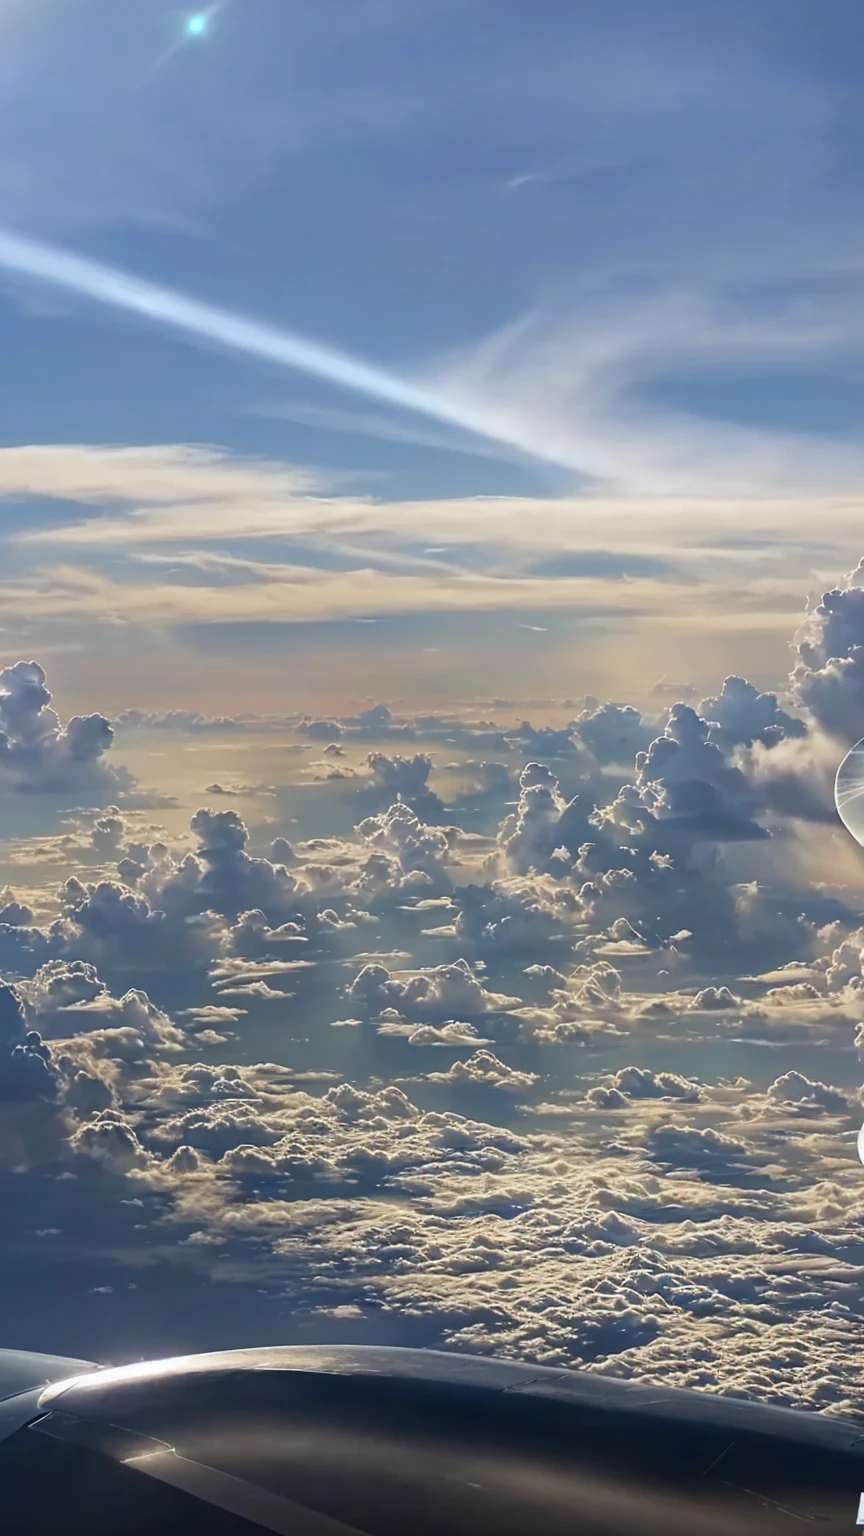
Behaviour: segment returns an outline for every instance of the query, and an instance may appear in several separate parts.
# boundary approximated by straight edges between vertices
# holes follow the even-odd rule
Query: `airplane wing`
[[[7,1528],[22,1536],[55,1529],[97,1536],[205,1536],[251,1536],[262,1531],[294,1536],[654,1536],[853,1536],[864,1504],[864,1427],[840,1420],[726,1397],[641,1385],[590,1372],[574,1372],[439,1352],[345,1346],[239,1350],[98,1370],[86,1363],[71,1380],[58,1380],[29,1399],[29,1415],[0,1444],[0,1485]]]

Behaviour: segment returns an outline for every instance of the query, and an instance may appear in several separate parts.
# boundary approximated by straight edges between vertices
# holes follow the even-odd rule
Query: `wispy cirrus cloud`
[[[747,299],[709,293],[662,291],[636,297],[588,291],[565,319],[538,311],[409,378],[311,337],[208,302],[59,248],[0,229],[0,270],[38,285],[74,295],[202,344],[283,367],[420,418],[425,418],[539,462],[567,470],[596,492],[662,495],[720,493],[736,497],[790,491],[849,492],[864,481],[864,451],[854,442],[745,424],[652,403],[644,390],[679,369],[708,378],[737,367],[754,372],[791,360],[804,367],[860,361],[864,352],[864,293],[828,302],[788,302],[764,312]],[[439,437],[436,446],[464,451],[464,446]],[[381,436],[381,425],[367,422],[360,428]],[[388,428],[392,437],[406,432],[397,424]],[[357,417],[342,423],[356,431]]]
[[[144,450],[56,445],[0,450],[0,500],[34,499],[62,505],[68,522],[18,527],[6,535],[6,547],[16,558],[7,567],[0,598],[14,622],[103,621],[148,625],[314,622],[392,614],[512,613],[531,618],[546,611],[608,615],[718,629],[732,600],[752,628],[790,629],[798,613],[803,569],[816,590],[831,576],[826,561],[842,568],[857,561],[861,511],[853,498],[742,500],[670,498],[461,498],[401,502],[315,493],[307,477],[280,463],[240,459],[212,450],[176,445]]]
[[[0,583],[0,599],[4,613],[18,621],[42,615],[53,623],[62,620],[147,626],[254,623],[258,625],[308,623],[398,615],[566,611],[570,618],[655,618],[679,628],[718,630],[727,620],[730,586],[722,582],[662,580],[650,577],[627,582],[594,576],[545,577],[488,575],[458,569],[420,573],[385,571],[370,566],[341,571],[299,565],[233,560],[227,567],[189,558],[177,563],[169,581],[164,570],[143,580],[81,566],[48,566]],[[793,582],[760,575],[743,591],[735,584],[741,611],[751,628],[790,629],[798,615],[798,598]]]
[[[790,563],[800,574],[803,561],[817,561],[828,570],[842,565],[861,537],[859,496],[811,496],[795,493],[728,498],[707,483],[698,494],[675,496],[488,496],[385,500],[328,492],[310,473],[278,461],[236,456],[224,450],[186,444],[156,445],[146,448],[76,443],[0,448],[0,501],[63,504],[63,522],[20,521],[6,536],[20,551],[66,550],[104,552],[269,541],[392,553],[430,549],[447,555],[476,546],[515,569],[534,557],[625,550],[632,556],[733,564],[745,554],[750,566]]]
[[[726,418],[682,401],[681,406],[664,405],[653,391],[673,379],[700,383],[768,377],[779,368],[818,378],[830,371],[859,367],[864,355],[864,288],[859,280],[831,294],[814,292],[784,297],[744,290],[657,286],[634,288],[612,280],[584,285],[563,313],[536,311],[436,364],[420,376],[430,390],[467,410],[477,401],[500,438],[531,445],[536,458],[571,466],[585,477],[593,494],[769,496],[795,492],[857,492],[864,476],[864,456],[857,442],[838,433],[826,435]]]

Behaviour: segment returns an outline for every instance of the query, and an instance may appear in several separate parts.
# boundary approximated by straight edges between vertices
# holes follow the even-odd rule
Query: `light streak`
[[[569,456],[537,446],[515,422],[502,421],[481,407],[417,386],[391,372],[316,339],[197,299],[119,269],[0,228],[0,270],[70,292],[115,310],[123,311],[193,339],[304,373],[365,396],[515,448],[534,458],[576,469]]]

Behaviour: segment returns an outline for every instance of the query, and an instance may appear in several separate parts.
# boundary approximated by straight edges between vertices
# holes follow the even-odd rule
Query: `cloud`
[[[137,709],[125,709],[112,722],[115,727],[124,731],[152,730],[162,732],[176,732],[186,734],[243,731],[251,725],[265,726],[265,719],[252,716],[245,720],[229,717],[208,717],[196,710],[173,710],[163,713],[142,711]],[[280,723],[285,724],[284,718]]]
[[[849,1113],[849,1101],[847,1096],[823,1083],[811,1080],[799,1072],[790,1071],[775,1080],[767,1090],[769,1098],[785,1105],[793,1105],[806,1113]]]
[[[738,1008],[741,1003],[741,999],[735,996],[728,986],[709,986],[699,990],[692,999],[691,1008],[712,1011],[720,1011]]]
[[[426,1024],[417,1026],[411,1025],[402,1026],[409,1045],[420,1047],[436,1046],[460,1049],[490,1042],[484,1042],[473,1025],[457,1021],[452,1021],[440,1026]]]
[[[696,1102],[703,1097],[702,1091],[698,1085],[675,1073],[665,1072],[631,1066],[621,1069],[611,1076],[607,1083],[591,1089],[586,1096],[588,1102],[599,1109],[622,1108],[631,1100],[656,1099],[672,1099],[682,1102]]]
[[[345,618],[379,618],[385,615],[468,613],[490,614],[563,607],[592,618],[613,613],[665,615],[669,593],[656,582],[613,589],[600,578],[541,578],[455,571],[446,579],[384,572],[370,564],[347,571],[318,569],[308,564],[272,563],[264,574],[249,561],[241,566],[245,578],[230,584],[204,580],[124,580],[111,573],[75,565],[51,566],[21,578],[9,576],[0,589],[5,612],[22,623],[38,611],[53,619],[142,626],[221,623],[316,623]],[[720,627],[717,593],[703,593],[698,605],[692,588],[680,594],[693,626]],[[777,625],[776,615],[768,612],[755,623]]]
[[[5,1165],[75,1173],[80,1197],[56,1216],[70,1246],[103,1240],[118,1266],[131,1259],[116,1231],[116,1179],[150,1208],[133,1256],[167,1255],[201,1283],[219,1272],[237,1277],[236,1308],[286,1280],[298,1322],[362,1300],[359,1337],[395,1323],[414,1341],[847,1411],[860,1387],[852,1290],[860,1236],[851,1051],[860,1024],[864,945],[853,907],[812,886],[780,806],[770,812],[777,838],[702,849],[682,804],[693,782],[715,786],[728,816],[768,816],[754,782],[759,754],[815,752],[816,733],[790,735],[778,697],[738,685],[719,689],[721,722],[678,702],[661,729],[624,705],[585,707],[594,745],[543,759],[523,764],[518,802],[495,835],[500,800],[448,807],[441,826],[399,799],[354,825],[358,798],[331,799],[325,785],[280,788],[264,823],[251,830],[233,810],[198,809],[186,835],[175,811],[162,841],[145,843],[142,820],[111,798],[48,840],[68,868],[39,861],[0,903],[0,959],[21,977],[0,999],[0,1156]],[[422,716],[376,709],[342,719],[344,733],[417,728]],[[737,1075],[742,1049],[771,1064],[757,1086]],[[482,1105],[486,1121],[423,1105]],[[66,1184],[44,1178],[39,1199],[61,1201]],[[224,750],[193,729],[196,779],[199,754]],[[442,715],[427,740],[447,742],[454,725]],[[638,762],[615,762],[646,731]],[[474,753],[473,724],[453,752]],[[820,1048],[819,1074],[799,1053]]]
[[[640,711],[631,706],[609,702],[602,704],[593,699],[586,702],[586,708],[574,723],[573,730],[599,763],[632,764],[637,753],[647,749],[652,739],[652,731],[642,718]]]
[[[711,722],[710,737],[726,752],[737,746],[751,747],[757,742],[767,749],[786,739],[806,736],[806,723],[779,707],[776,693],[762,693],[746,679],[731,675],[724,680],[720,695],[704,699],[699,706],[699,715]]]
[[[91,839],[97,855],[104,859],[116,857],[127,834],[127,827],[115,807],[109,807],[107,813],[94,822],[91,834]]]
[[[62,1079],[49,1047],[45,1045],[38,1032],[28,1028],[24,1010],[18,993],[7,984],[0,987],[0,1098],[5,1103],[36,1101],[56,1102],[62,1096]]]
[[[20,793],[46,793],[87,800],[97,804],[132,785],[128,772],[108,766],[104,759],[112,744],[114,733],[109,721],[102,715],[74,716],[64,726],[51,706],[51,696],[46,686],[46,675],[39,663],[20,661],[0,671],[0,783]]]
[[[190,339],[305,373],[370,398],[504,444],[532,456],[577,467],[562,445],[556,450],[520,427],[518,419],[485,409],[482,397],[474,401],[421,386],[315,339],[216,306],[66,250],[39,242],[8,229],[0,231],[0,267],[6,272],[140,318]]]
[[[119,1029],[133,1031],[151,1048],[175,1047],[182,1043],[182,1033],[165,1013],[153,1004],[145,992],[132,989],[119,998],[113,996],[92,965],[79,960],[72,961],[52,960],[39,968],[32,979],[21,981],[18,988],[27,1021],[45,1037],[53,1040],[75,1035],[90,1029],[101,1030]]]
[[[86,884],[73,877],[62,887],[65,923],[50,929],[46,937],[55,953],[72,953],[112,968],[136,968],[159,971],[176,967],[203,970],[225,942],[226,927],[216,914],[199,908],[168,911],[152,906],[147,896],[116,881],[105,880]]]
[[[489,1051],[479,1050],[465,1060],[456,1060],[447,1071],[427,1073],[428,1080],[436,1083],[475,1087],[489,1087],[508,1092],[522,1092],[531,1088],[537,1080],[537,1075],[517,1069],[503,1062]]]
[[[559,874],[566,873],[575,853],[591,832],[590,818],[594,808],[593,798],[576,796],[568,803],[561,793],[558,778],[544,763],[529,761],[519,777],[519,798],[516,810],[499,826],[498,839],[505,865],[523,876],[533,870],[550,870]]]
[[[361,1007],[372,1017],[387,1008],[393,1008],[410,1018],[428,1021],[462,1015],[469,1019],[493,1011],[508,1010],[517,1006],[520,998],[488,991],[474,974],[466,960],[460,959],[455,962],[425,969],[405,977],[391,974],[387,967],[377,964],[364,965],[346,990],[355,1007]]]
[[[623,587],[617,568],[621,558],[647,558],[654,578],[658,561],[666,579],[655,586],[668,605],[686,599],[686,586],[668,578],[709,560],[716,578],[726,568],[745,581],[737,590],[743,597],[755,578],[763,588],[768,572],[789,562],[781,536],[798,541],[805,557],[815,515],[852,551],[859,535],[853,506],[839,498],[788,495],[732,501],[699,493],[697,519],[692,519],[693,496],[473,496],[409,501],[333,495],[310,472],[285,462],[233,455],[220,448],[172,443],[147,446],[70,445],[8,446],[0,450],[0,497],[42,499],[99,507],[100,516],[81,516],[55,527],[24,528],[15,538],[23,546],[104,548],[202,544],[211,558],[213,541],[284,538],[339,550],[344,539],[381,540],[390,549],[409,531],[413,539],[457,552],[466,545],[556,556],[564,551],[585,556],[587,566],[616,555],[613,588]],[[801,567],[783,589],[800,608]],[[654,582],[636,572],[629,580],[654,591]]]
[[[824,549],[811,540],[814,521],[829,529],[840,561],[857,557],[859,534],[850,503],[774,497],[740,502],[700,497],[695,517],[692,499],[609,496],[459,498],[390,502],[327,492],[294,467],[183,444],[143,449],[48,445],[0,450],[0,496],[17,501],[52,498],[57,516],[26,522],[8,534],[16,553],[0,589],[8,620],[57,630],[70,624],[155,628],[217,624],[281,625],[428,613],[535,615],[563,609],[583,623],[629,622],[664,636],[664,655],[678,655],[682,633],[726,635],[731,604],[749,632],[782,635],[797,621],[803,581],[823,581]],[[448,569],[421,570],[401,559],[426,542],[451,548]],[[615,675],[629,683],[633,674],[611,642]],[[249,540],[268,540],[268,560],[249,559]],[[214,542],[243,541],[235,556],[213,554]],[[233,729],[240,729],[247,699],[237,694]],[[545,735],[528,749],[541,759],[553,743]],[[140,564],[147,549],[173,563]],[[623,581],[621,561],[644,561]],[[185,727],[205,731],[207,716],[195,723],[192,710]],[[560,557],[570,550],[579,558],[562,565]],[[153,710],[154,721],[172,712]]]
[[[366,818],[355,829],[365,844],[377,851],[366,859],[357,883],[357,889],[370,895],[388,886],[397,891],[415,890],[419,894],[439,894],[453,890],[453,878],[447,867],[452,858],[452,847],[458,836],[458,829],[433,827],[424,824],[410,805],[401,799],[379,815]],[[427,758],[419,770],[415,798],[428,811],[441,803],[424,788],[430,762]]]
[[[458,887],[453,896],[459,908],[452,925],[439,931],[481,950],[498,950],[511,954],[542,952],[546,946],[559,940],[572,930],[575,921],[585,915],[581,900],[572,889],[549,876],[534,876],[524,878],[503,878],[484,885],[472,884]]]
[[[726,423],[649,404],[639,389],[669,367],[690,362],[710,373],[734,357],[766,359],[843,351],[840,334],[829,325],[820,332],[792,303],[774,329],[722,293],[647,292],[640,300],[616,298],[599,303],[596,292],[582,314],[524,316],[453,358],[442,360],[409,380],[317,340],[226,309],[7,229],[0,231],[0,267],[8,273],[132,315],[192,340],[312,375],[340,387],[457,428],[617,490],[666,494],[700,494],[707,479],[734,496],[810,485],[814,491],[851,490],[859,483],[864,459],[845,443]]]
[[[860,350],[861,336],[844,335],[838,305],[826,303],[818,319],[805,302],[777,297],[772,314],[760,309],[744,293],[719,285],[645,283],[640,292],[625,290],[615,277],[581,294],[568,315],[540,311],[521,317],[425,371],[427,386],[470,409],[480,399],[487,419],[498,423],[498,435],[574,470],[610,492],[702,495],[707,482],[731,496],[768,495],[806,483],[812,491],[845,488],[854,495],[861,471],[860,455],[843,441],[717,419],[682,406],[664,406],[652,383],[684,372],[709,381],[732,365],[765,367],[797,358],[812,366],[816,359],[835,360]]]
[[[453,1114],[422,1111],[395,1085],[368,1092],[342,1083],[315,1099],[273,1067],[213,1069],[183,1065],[159,1090],[164,1109],[149,1140],[150,1164],[142,1168],[140,1142],[109,1130],[97,1134],[135,1177],[162,1177],[176,1204],[169,1226],[239,1256],[266,1253],[318,1309],[341,1305],[338,1297],[361,1295],[375,1317],[394,1314],[450,1347],[631,1375],[669,1385],[689,1385],[784,1402],[849,1408],[857,1376],[848,1345],[856,1330],[842,1309],[826,1312],[854,1252],[857,1184],[850,1164],[828,1180],[778,1176],[770,1189],[759,1182],[774,1130],[758,1119],[742,1128],[699,1126],[696,1115],[719,1113],[723,1094],[696,1083],[673,1122],[681,1079],[623,1069],[625,1081],[648,1094],[664,1117],[610,1154],[579,1130],[523,1136]],[[491,1088],[507,1080],[507,1068],[491,1056],[458,1080]],[[808,1329],[808,1361],[800,1361],[801,1327]],[[799,1156],[817,1163],[802,1140]]]
[[[701,1128],[688,1125],[661,1124],[650,1129],[645,1137],[645,1149],[650,1157],[660,1163],[713,1173],[720,1178],[745,1169],[744,1159],[746,1151],[744,1143],[709,1127]]]
[[[111,1173],[124,1175],[146,1170],[152,1159],[140,1143],[134,1129],[121,1117],[109,1112],[88,1122],[75,1132],[70,1141],[72,1152]]]
[[[127,878],[133,882],[134,890],[109,881],[87,889],[78,882],[68,890],[70,916],[86,929],[97,934],[100,925],[151,930],[155,942],[185,933],[191,953],[197,938],[200,954],[212,954],[224,938],[225,926],[218,919],[233,918],[257,909],[275,920],[294,912],[298,898],[298,883],[285,866],[246,853],[249,834],[246,825],[235,810],[213,811],[204,806],[191,817],[190,828],[198,843],[197,851],[177,858],[165,844],[154,844],[142,851],[144,860],[125,861]]]
[[[824,730],[852,745],[864,735],[864,566],[863,562],[845,578],[844,585],[826,592],[819,603],[808,613],[795,638],[798,659],[792,672],[792,684],[798,702],[810,712]]]
[[[817,822],[834,822],[836,815],[834,786],[841,753],[834,738],[815,730],[800,736],[781,737],[774,745],[765,745],[757,738],[750,747],[738,749],[733,755],[733,765],[742,772],[757,802],[778,815]]]
[[[689,705],[677,702],[671,709],[664,733],[653,741],[647,750],[638,754],[636,782],[643,794],[646,807],[659,822],[670,821],[695,838],[730,840],[763,838],[767,833],[752,817],[746,782],[740,770],[728,764],[719,745],[711,739],[710,724]]]
[[[428,779],[433,766],[433,760],[426,754],[416,754],[410,758],[399,756],[388,756],[381,752],[372,752],[367,759],[374,789],[391,801],[397,798],[401,798],[427,812],[442,809],[440,798],[429,788]]]

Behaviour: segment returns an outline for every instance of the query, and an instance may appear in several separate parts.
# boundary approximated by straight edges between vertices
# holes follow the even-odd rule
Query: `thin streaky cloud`
[[[675,361],[715,368],[724,358],[745,362],[790,354],[809,358],[861,353],[860,327],[850,323],[842,343],[834,314],[815,322],[790,314],[787,326],[762,326],[752,315],[718,312],[687,296],[659,296],[625,313],[593,310],[565,322],[531,314],[411,380],[303,334],[200,301],[196,297],[0,228],[0,270],[144,319],[182,336],[324,380],[338,387],[499,445],[501,461],[519,455],[569,472],[585,495],[613,491],[659,495],[704,495],[706,482],[731,497],[784,493],[793,488],[822,493],[858,491],[864,471],[864,456],[856,443],[722,421],[647,404],[637,391],[644,380],[659,376]]]
[[[551,452],[523,438],[516,425],[512,433],[469,403],[454,403],[441,394],[418,387],[392,373],[314,339],[226,309],[204,303],[187,294],[161,286],[127,272],[5,230],[0,230],[0,269],[146,319],[184,335],[317,377],[337,386],[522,450],[530,456],[576,470],[580,466],[565,453]]]
[[[300,403],[288,403],[260,406],[253,414],[263,418],[284,421],[326,432],[346,434],[438,450],[459,455],[523,463],[526,453],[515,449],[509,452],[506,444],[481,440],[475,435],[461,438],[366,412],[333,409]]]

